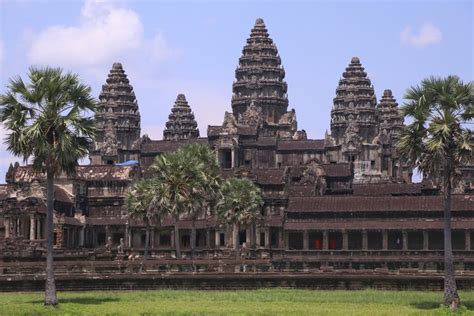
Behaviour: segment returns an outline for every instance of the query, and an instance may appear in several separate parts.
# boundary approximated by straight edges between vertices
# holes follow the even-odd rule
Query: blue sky
[[[287,76],[290,107],[296,109],[298,128],[307,130],[309,138],[322,138],[329,127],[330,111],[338,80],[352,56],[358,56],[372,81],[379,100],[384,89],[391,88],[399,103],[403,103],[403,93],[410,86],[431,75],[444,76],[454,73],[466,81],[473,80],[473,1],[321,1],[261,2],[173,1],[20,1],[0,0],[0,88],[2,93],[9,77],[18,75],[25,76],[29,65],[46,65],[59,66],[78,73],[84,81],[92,87],[94,95],[98,95],[113,62],[121,61],[136,92],[142,116],[142,133],[148,133],[153,139],[161,139],[163,127],[177,94],[184,93],[195,113],[202,137],[206,135],[207,126],[222,123],[225,110],[230,111],[231,87],[239,56],[256,18],[262,17],[279,50]],[[15,160],[0,145],[0,174],[3,175],[10,162]]]

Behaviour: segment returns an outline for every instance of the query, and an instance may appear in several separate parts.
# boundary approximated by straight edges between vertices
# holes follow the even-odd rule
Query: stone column
[[[5,234],[5,238],[10,238],[10,218],[8,217],[7,216],[4,220]]]
[[[155,230],[154,228],[149,230],[150,238],[149,243],[150,241],[150,249],[154,249],[155,247]]]
[[[423,230],[423,250],[429,250],[429,235],[427,230]]]
[[[110,236],[111,238],[111,229],[109,225],[106,225],[105,228],[105,233],[106,235],[105,240],[105,244],[107,245],[109,238]]]
[[[235,168],[236,167],[235,162],[235,148],[232,148],[231,153],[231,168]]]
[[[175,231],[176,230],[172,229],[171,228],[170,233],[171,243],[170,241],[171,248],[175,248],[175,239],[174,234],[175,236]]]
[[[323,231],[323,250],[328,250],[329,238],[329,232],[327,231]]]
[[[127,222],[125,226],[124,239],[125,247],[131,247],[131,234],[130,227],[128,223]]]
[[[84,247],[84,243],[85,229],[86,226],[84,225],[80,228],[79,237],[79,247]]]
[[[388,250],[388,230],[383,230],[382,233],[382,239],[383,237],[382,244],[382,249],[384,250]]]
[[[308,230],[304,230],[303,233],[303,250],[309,250],[309,237]]]
[[[342,250],[348,250],[348,232],[347,230],[343,230],[342,233],[343,241],[342,246]]]
[[[289,244],[289,232],[284,232],[284,243],[283,247],[285,250],[289,250],[290,249]]]
[[[246,228],[246,244],[248,248],[252,246],[251,243],[252,238],[251,237],[252,234],[251,233],[252,225],[248,225]]]
[[[42,239],[41,232],[41,220],[38,216],[36,219],[36,239]]]
[[[362,250],[368,250],[368,234],[367,230],[363,230],[362,233]]]
[[[284,239],[285,232],[283,227],[279,229],[278,242],[278,247],[284,249],[285,247],[285,237]]]
[[[221,246],[220,243],[220,234],[221,232],[217,230],[215,232],[215,248],[219,248]]]
[[[258,227],[256,230],[256,237],[255,235],[256,239],[255,237],[256,243],[256,248],[259,248],[261,244],[260,231],[260,230]]]
[[[33,214],[31,215],[30,216],[30,240],[35,240],[36,238],[36,219],[34,214]]]
[[[408,234],[406,230],[403,230],[402,233],[402,250],[407,250],[408,248]]]
[[[210,229],[208,228],[206,228],[206,245],[207,249],[210,249],[210,244],[211,246],[210,239],[211,241],[210,234]]]
[[[265,248],[270,248],[270,232],[268,227],[266,227],[265,230]]]
[[[471,250],[471,241],[470,234],[471,234],[470,230],[465,230],[465,246],[466,250]]]

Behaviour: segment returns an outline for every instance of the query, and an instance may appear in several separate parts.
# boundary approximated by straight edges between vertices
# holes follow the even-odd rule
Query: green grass
[[[151,291],[134,291],[60,292],[58,296],[61,304],[56,308],[44,307],[42,303],[44,293],[0,293],[0,315],[149,315],[153,314],[176,315],[361,315],[450,315],[449,311],[440,305],[442,298],[442,292],[410,291],[382,291],[374,290],[352,291],[328,291],[285,289],[266,289],[262,290],[234,291],[159,290]],[[457,315],[474,315],[474,291],[460,293],[463,305]]]

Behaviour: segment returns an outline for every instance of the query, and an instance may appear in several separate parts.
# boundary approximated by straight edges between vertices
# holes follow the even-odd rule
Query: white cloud
[[[412,26],[406,26],[404,30],[400,33],[400,40],[403,45],[416,47],[420,47],[420,48],[439,43],[442,39],[442,33],[440,29],[434,25],[430,23],[424,23],[418,33],[419,34],[415,34],[411,27]]]
[[[170,48],[162,33],[159,33],[152,38],[146,38],[144,34],[144,28],[139,16],[135,11],[120,6],[115,2],[95,0],[87,0],[81,10],[79,22],[75,25],[58,25],[47,28],[35,36],[28,53],[30,62],[40,64],[51,64],[63,66],[88,66],[92,67],[104,64],[109,64],[130,54],[143,54],[143,51],[150,51],[149,59],[155,62],[162,61],[174,56],[175,51]],[[145,48],[153,48],[150,50]]]

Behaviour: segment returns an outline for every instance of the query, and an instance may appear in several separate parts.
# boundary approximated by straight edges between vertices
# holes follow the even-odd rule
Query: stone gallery
[[[192,110],[192,102],[180,93],[172,106],[161,140],[154,140],[145,135],[141,136],[139,102],[121,63],[114,63],[99,96],[99,106],[96,115],[98,130],[95,146],[90,153],[90,165],[79,166],[75,177],[60,176],[56,179],[55,194],[54,242],[58,260],[82,262],[89,260],[127,260],[130,254],[143,254],[145,239],[145,223],[130,219],[124,204],[124,195],[134,181],[147,176],[149,167],[157,155],[174,151],[189,143],[207,144],[215,151],[223,178],[234,177],[248,177],[261,188],[264,199],[261,221],[248,227],[240,227],[239,242],[247,251],[246,258],[267,260],[262,269],[312,269],[322,271],[348,270],[373,271],[441,271],[443,266],[443,202],[442,189],[435,179],[425,179],[420,183],[411,183],[412,166],[402,164],[395,148],[397,132],[404,124],[397,102],[390,89],[386,89],[378,100],[368,75],[358,57],[352,58],[337,85],[330,117],[330,131],[320,139],[308,139],[306,132],[298,126],[295,109],[289,108],[284,68],[276,46],[270,37],[262,19],[257,19],[240,57],[233,84],[232,113],[223,113],[223,125],[207,127],[207,133],[200,133]],[[6,184],[0,186],[0,260],[7,262],[39,260],[44,252],[46,205],[45,175],[33,173],[32,167],[17,164],[10,166],[6,176]],[[474,271],[474,166],[464,166],[460,183],[454,190],[452,218],[454,259],[457,271]],[[232,229],[218,222],[212,209],[204,210],[196,223],[197,233],[195,258],[208,260],[232,256]],[[174,220],[170,217],[152,229],[149,244],[151,259],[172,260],[174,256]],[[178,221],[181,247],[185,259],[190,257],[191,220],[184,215]]]

